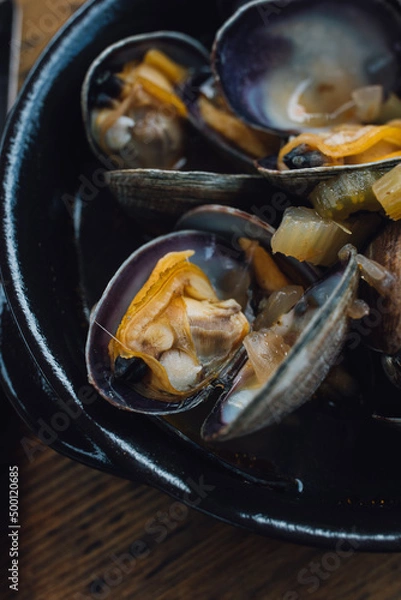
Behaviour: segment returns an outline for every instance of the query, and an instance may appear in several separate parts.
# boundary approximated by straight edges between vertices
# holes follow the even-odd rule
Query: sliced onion
[[[261,301],[258,314],[253,324],[253,328],[257,330],[270,327],[278,321],[285,314],[289,312],[302,297],[304,290],[302,286],[294,285],[289,285],[272,293],[268,298]]]
[[[253,332],[246,337],[243,342],[247,352],[249,360],[254,370],[259,383],[262,384],[267,381],[284,359],[290,350],[290,346],[285,342],[283,337],[271,330],[263,330],[259,332]]]

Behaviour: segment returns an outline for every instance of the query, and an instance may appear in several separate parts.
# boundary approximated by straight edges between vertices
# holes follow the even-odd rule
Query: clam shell
[[[265,202],[270,190],[268,182],[262,177],[257,175],[227,174],[221,174],[198,171],[185,171],[146,169],[125,169],[106,172],[106,180],[111,190],[126,213],[142,222],[160,223],[163,227],[167,227],[173,223],[186,212],[197,206],[213,203],[225,204],[244,208],[253,205],[258,206]]]
[[[382,85],[385,94],[398,88],[401,71],[401,49],[399,43],[401,28],[401,11],[398,3],[381,0],[356,0],[352,2],[327,0],[323,3],[315,0],[286,0],[284,7],[269,0],[255,0],[242,6],[223,25],[216,35],[212,55],[212,65],[224,96],[234,112],[250,125],[286,135],[319,129],[319,125],[308,117],[317,113],[333,113],[349,100],[353,90],[369,85]],[[303,94],[311,94],[309,114],[300,118],[296,108]],[[290,107],[294,105],[295,109],[291,114]],[[341,112],[337,120],[341,123]]]
[[[240,7],[223,25],[216,35],[212,53],[212,66],[219,86],[230,107],[240,118],[253,127],[275,132],[284,137],[306,131],[318,131],[322,129],[310,124],[308,120],[297,122],[288,116],[290,103],[296,104],[300,87],[310,79],[321,98],[318,85],[335,94],[340,82],[348,80],[343,100],[339,100],[336,108],[350,99],[352,89],[369,85],[381,85],[385,95],[392,91],[398,92],[401,73],[401,11],[399,3],[375,0],[349,2],[328,0],[324,3],[308,0],[288,0],[282,7],[269,0],[255,0]],[[401,157],[368,164],[310,168],[280,171],[271,168],[259,161],[258,171],[276,186],[294,195],[303,196],[309,194],[320,181],[344,172],[362,169],[389,169],[399,163]],[[344,76],[335,73],[338,68]]]
[[[306,196],[310,194],[316,186],[321,181],[330,179],[338,175],[345,173],[363,171],[367,169],[375,171],[382,175],[401,162],[401,157],[376,162],[352,165],[342,165],[327,167],[316,167],[281,171],[264,167],[262,161],[255,162],[258,172],[262,175],[273,185],[296,196]]]
[[[231,256],[227,245],[213,234],[196,231],[181,231],[159,237],[138,249],[124,262],[109,283],[102,296],[92,312],[86,346],[86,361],[89,381],[104,398],[119,408],[136,412],[152,414],[167,414],[187,410],[197,405],[202,399],[198,394],[178,402],[168,402],[145,398],[123,381],[114,381],[108,348],[110,340],[115,333],[133,298],[142,287],[159,259],[171,251],[196,250],[191,261],[205,271],[215,288],[219,290],[219,283],[228,272],[236,272],[238,275],[232,283],[235,287],[247,267],[239,260],[239,256]],[[230,297],[235,293],[226,288],[224,295]]]
[[[111,337],[115,334],[132,299],[143,286],[159,259],[169,252],[195,249],[195,254],[190,260],[204,270],[222,298],[235,298],[244,307],[248,300],[247,293],[249,284],[248,265],[243,260],[243,254],[237,240],[243,236],[258,240],[263,246],[269,246],[274,229],[256,217],[235,209],[217,205],[192,210],[180,220],[179,226],[181,230],[159,237],[138,249],[124,262],[107,286],[100,300],[92,312],[86,346],[86,359],[89,381],[104,398],[119,408],[136,412],[152,414],[166,414],[184,411],[194,407],[203,400],[204,396],[200,393],[178,402],[167,402],[146,398],[121,381],[114,382],[108,348]],[[284,263],[288,268],[288,273],[298,273],[298,278],[308,282],[316,280],[316,271],[305,265],[285,259]],[[220,286],[224,280],[224,291]]]
[[[130,61],[141,58],[150,49],[155,48],[161,51],[181,65],[198,69],[209,63],[209,53],[197,40],[181,32],[167,31],[160,31],[128,37],[108,47],[93,61],[86,74],[81,93],[81,105],[86,137],[95,155],[107,169],[115,169],[116,165],[101,149],[92,135],[90,114],[94,104],[93,91],[93,86],[96,79],[103,71],[109,70],[113,72],[117,71],[125,64]]]
[[[224,440],[242,436],[277,422],[307,401],[320,385],[333,365],[341,350],[348,328],[349,321],[348,310],[354,301],[359,280],[359,270],[356,258],[356,250],[351,246],[347,251],[346,263],[339,274],[329,276],[324,283],[318,283],[316,287],[326,285],[327,298],[322,306],[318,308],[283,361],[268,381],[245,402],[241,403],[229,392],[218,401],[213,411],[203,424],[202,435],[206,440]]]

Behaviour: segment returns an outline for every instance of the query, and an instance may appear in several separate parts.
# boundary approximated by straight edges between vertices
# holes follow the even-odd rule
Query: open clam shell
[[[274,230],[261,220],[236,210],[215,206],[208,210],[198,209],[199,215],[189,213],[186,223],[184,218],[181,223],[181,227],[188,227],[190,222],[197,224],[198,230],[185,229],[157,238],[134,252],[119,269],[108,285],[100,300],[92,312],[86,348],[86,357],[89,380],[104,398],[116,406],[128,410],[153,414],[165,414],[187,410],[197,405],[205,397],[198,393],[184,398],[178,396],[176,401],[166,401],[145,397],[125,381],[115,378],[109,351],[109,346],[133,298],[141,290],[158,261],[170,252],[178,252],[190,249],[195,251],[191,261],[206,273],[221,299],[230,298],[239,303],[245,311],[249,310],[249,263],[244,260],[244,255],[238,243],[240,236],[256,239],[262,244],[268,246]],[[300,266],[298,277],[308,282],[316,278],[316,272],[305,265]],[[295,261],[288,261],[290,272],[296,270]],[[211,225],[202,230],[208,221]]]
[[[323,381],[329,372],[340,352],[347,332],[350,318],[348,312],[355,299],[359,278],[359,273],[355,249],[351,247],[345,253],[343,267],[312,286],[294,308],[294,322],[299,321],[295,326],[300,332],[295,342],[282,362],[265,384],[255,389],[241,389],[241,372],[236,375],[230,388],[224,393],[203,425],[202,434],[206,440],[223,440],[242,436],[277,422],[307,401]]]
[[[92,314],[86,349],[86,356],[89,379],[103,397],[116,406],[131,411],[152,414],[169,414],[187,410],[208,399],[221,397],[203,427],[203,436],[207,439],[219,440],[245,435],[279,420],[308,400],[329,372],[340,352],[346,335],[359,280],[359,270],[355,248],[347,246],[341,253],[342,265],[322,280],[316,282],[316,271],[308,266],[283,258],[283,265],[288,275],[292,272],[305,284],[314,282],[283,320],[291,325],[284,345],[290,344],[267,381],[255,388],[253,383],[238,393],[239,380],[250,355],[244,351],[246,330],[240,322],[242,333],[228,353],[223,352],[224,361],[212,375],[182,395],[171,396],[171,386],[164,400],[153,393],[142,395],[142,386],[147,384],[140,373],[140,385],[116,374],[117,364],[111,356],[123,342],[117,331],[137,317],[127,309],[132,306],[132,299],[140,293],[141,310],[146,312],[144,301],[150,301],[150,290],[165,288],[165,283],[157,283],[164,275],[157,275],[153,269],[173,253],[194,251],[191,261],[208,276],[219,298],[242,307],[243,315],[236,312],[240,321],[245,314],[255,325],[254,333],[265,335],[265,316],[260,315],[260,296],[255,305],[255,299],[260,293],[251,283],[249,262],[245,259],[241,239],[256,240],[260,246],[268,248],[274,229],[256,217],[235,209],[216,205],[194,209],[182,217],[177,226],[186,228],[156,239],[135,251],[120,268],[109,284]],[[160,304],[157,298],[157,310],[160,315]]]
[[[301,0],[290,0],[281,7],[270,1],[256,0],[241,7],[222,27],[216,36],[213,51],[213,66],[219,86],[228,103],[237,115],[251,125],[286,137],[304,132],[316,132],[349,122],[357,123],[358,119],[352,94],[358,89],[375,86],[382,90],[385,99],[390,92],[398,93],[401,70],[401,48],[399,41],[401,30],[401,10],[397,4],[380,0],[361,2]],[[279,171],[272,164],[272,156],[266,161],[258,161],[257,168],[271,183],[296,195],[308,194],[322,179],[327,179],[339,173],[369,168],[389,169],[400,161],[399,156],[362,164],[351,164],[316,167]]]
[[[126,157],[112,151],[106,152],[94,134],[93,121],[94,110],[98,107],[103,105],[106,97],[119,96],[121,83],[115,76],[124,66],[133,61],[141,61],[148,50],[158,50],[182,67],[188,68],[188,73],[201,68],[209,63],[209,55],[206,49],[196,40],[180,32],[163,31],[131,36],[122,40],[105,49],[92,63],[86,75],[82,89],[81,102],[85,130],[88,141],[94,153],[107,169],[131,166],[140,166],[145,161],[141,159],[141,148],[147,151],[146,166],[161,166],[158,164],[148,165],[152,158],[150,150],[152,144],[156,146],[155,155],[168,149],[169,137],[174,138],[173,145],[182,144],[177,139],[183,137],[183,133],[176,133],[176,127],[170,136],[164,130],[170,119],[171,127],[176,126],[171,114],[166,113],[163,123],[156,123],[148,125],[152,131],[144,130],[144,137],[143,144],[137,150],[134,146],[131,152],[126,151]],[[163,139],[158,143],[158,131]]]
[[[350,101],[353,90],[369,85],[381,85],[386,93],[398,89],[401,70],[399,37],[401,30],[401,13],[395,4],[383,0],[349,1],[288,0],[282,7],[269,0],[256,0],[241,7],[222,27],[216,35],[213,52],[213,66],[220,86],[231,108],[249,124],[287,135],[343,123],[344,115],[338,108]]]
[[[104,398],[119,408],[148,414],[165,414],[187,410],[197,405],[202,399],[197,395],[169,402],[144,397],[124,381],[115,378],[109,352],[109,345],[119,326],[133,298],[141,289],[159,260],[169,252],[178,252],[190,249],[196,251],[190,261],[205,271],[216,289],[220,289],[220,283],[228,272],[236,272],[237,277],[245,276],[246,266],[236,257],[231,257],[227,246],[213,234],[193,231],[179,231],[156,239],[140,248],[129,257],[113,277],[91,315],[89,332],[86,347],[86,358],[89,380]],[[227,288],[225,293],[233,296],[234,292]],[[237,278],[232,284],[236,287]]]

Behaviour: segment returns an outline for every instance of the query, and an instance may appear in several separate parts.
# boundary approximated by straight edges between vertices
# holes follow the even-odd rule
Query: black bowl
[[[368,412],[331,412],[325,404],[313,402],[270,429],[237,442],[207,447],[201,444],[197,433],[203,407],[173,422],[120,411],[98,397],[87,382],[84,355],[89,310],[99,297],[109,278],[127,255],[147,238],[141,227],[123,215],[105,189],[101,166],[92,156],[84,136],[80,110],[80,90],[88,65],[106,46],[128,35],[162,29],[185,31],[210,46],[220,22],[213,2],[190,3],[186,0],[171,0],[161,3],[150,0],[94,0],[83,7],[52,43],[29,77],[10,120],[3,140],[1,170],[1,270],[9,309],[2,298],[1,325],[1,370],[10,399],[25,421],[44,442],[72,458],[117,475],[150,484],[215,517],[259,533],[310,544],[334,547],[349,543],[359,550],[400,551],[401,519],[401,478],[397,460],[401,450],[401,433],[371,421]],[[28,440],[22,440],[27,453],[34,461],[36,449]],[[368,355],[360,354],[361,370],[366,380]]]

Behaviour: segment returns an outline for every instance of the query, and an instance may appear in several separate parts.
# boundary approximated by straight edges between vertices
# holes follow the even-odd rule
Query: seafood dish
[[[105,168],[105,180],[127,216],[150,232],[148,241],[126,257],[92,310],[86,346],[86,363],[90,384],[117,409],[171,418],[207,406],[198,430],[206,445],[247,436],[281,421],[321,393],[346,394],[360,385],[348,352],[380,353],[380,367],[395,387],[401,388],[401,229],[401,77],[401,8],[384,1],[287,0],[282,6],[265,0],[235,3],[208,50],[196,39],[175,31],[157,31],[127,38],[105,49],[89,67],[82,89],[82,113],[86,136],[95,157]],[[383,416],[379,405],[362,411],[364,416],[392,426],[401,425],[401,411]],[[376,324],[353,345],[355,330],[374,314],[380,314]]]

